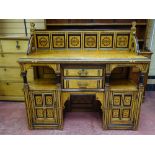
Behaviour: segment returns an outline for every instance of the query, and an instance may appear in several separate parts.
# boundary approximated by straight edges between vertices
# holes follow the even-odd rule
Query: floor
[[[155,91],[147,91],[145,101],[142,105],[139,127],[137,131],[123,130],[103,130],[102,127],[101,118],[99,114],[95,112],[67,112],[64,121],[64,129],[62,130],[29,130],[27,126],[27,124],[25,106],[23,102],[0,102],[0,134],[3,135],[49,135],[47,134],[54,135],[101,135],[99,134],[106,135],[154,135],[155,133]]]

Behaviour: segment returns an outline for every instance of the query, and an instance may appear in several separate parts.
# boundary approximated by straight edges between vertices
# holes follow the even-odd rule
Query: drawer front
[[[19,68],[14,68],[4,67],[0,67],[0,74],[1,72],[0,80],[16,81],[22,81],[22,77],[20,76],[21,72],[21,69]],[[29,69],[27,73],[27,77],[28,81],[33,81],[34,78],[33,69]]]
[[[98,89],[102,88],[102,79],[64,79],[64,88],[69,89]]]
[[[79,77],[84,76],[96,76],[101,77],[103,74],[103,70],[101,69],[64,69],[64,74],[65,78],[67,76],[74,76],[72,77],[77,76],[81,76]]]
[[[0,54],[0,66],[10,66],[19,67],[19,65],[17,61],[18,59],[25,56],[25,54]]]
[[[28,46],[28,40],[1,40],[2,52],[5,52],[3,53],[8,52],[24,52],[22,53],[27,52]]]
[[[23,83],[13,82],[1,82],[0,80],[0,96],[4,95],[5,96],[23,96],[24,95],[23,90]]]

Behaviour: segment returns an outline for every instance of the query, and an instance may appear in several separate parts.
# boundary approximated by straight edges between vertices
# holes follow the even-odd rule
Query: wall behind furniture
[[[17,36],[22,37],[29,36],[30,34],[30,22],[34,22],[35,23],[35,27],[38,29],[45,29],[45,20],[43,19],[24,19],[26,20],[22,19],[0,19],[0,35],[7,36]]]
[[[150,66],[149,75],[147,83],[148,84],[147,86],[147,90],[154,90],[155,92],[155,19],[149,19],[148,22],[148,28],[146,41],[146,45],[153,53],[151,58],[151,62]]]

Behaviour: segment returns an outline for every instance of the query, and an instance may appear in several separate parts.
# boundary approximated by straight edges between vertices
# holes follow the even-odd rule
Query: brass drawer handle
[[[19,49],[20,49],[19,41],[16,41],[16,48]]]
[[[87,88],[88,84],[88,82],[79,81],[78,83],[77,81],[77,83],[80,89],[81,88]]]
[[[83,69],[78,72],[79,76],[87,76],[88,75],[88,71],[84,69]]]

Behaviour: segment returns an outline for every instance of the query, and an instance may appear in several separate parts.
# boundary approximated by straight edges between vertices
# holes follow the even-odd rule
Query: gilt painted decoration
[[[84,34],[84,48],[97,48],[97,34]]]
[[[128,48],[129,44],[129,34],[117,34],[116,43],[116,47],[119,48]]]
[[[100,48],[113,48],[113,34],[101,34],[100,37]]]
[[[37,48],[50,48],[50,40],[49,42],[50,39],[49,34],[36,34],[36,36]]]
[[[52,37],[53,48],[65,48],[65,34],[53,34]]]
[[[68,48],[81,48],[81,34],[68,34]]]

